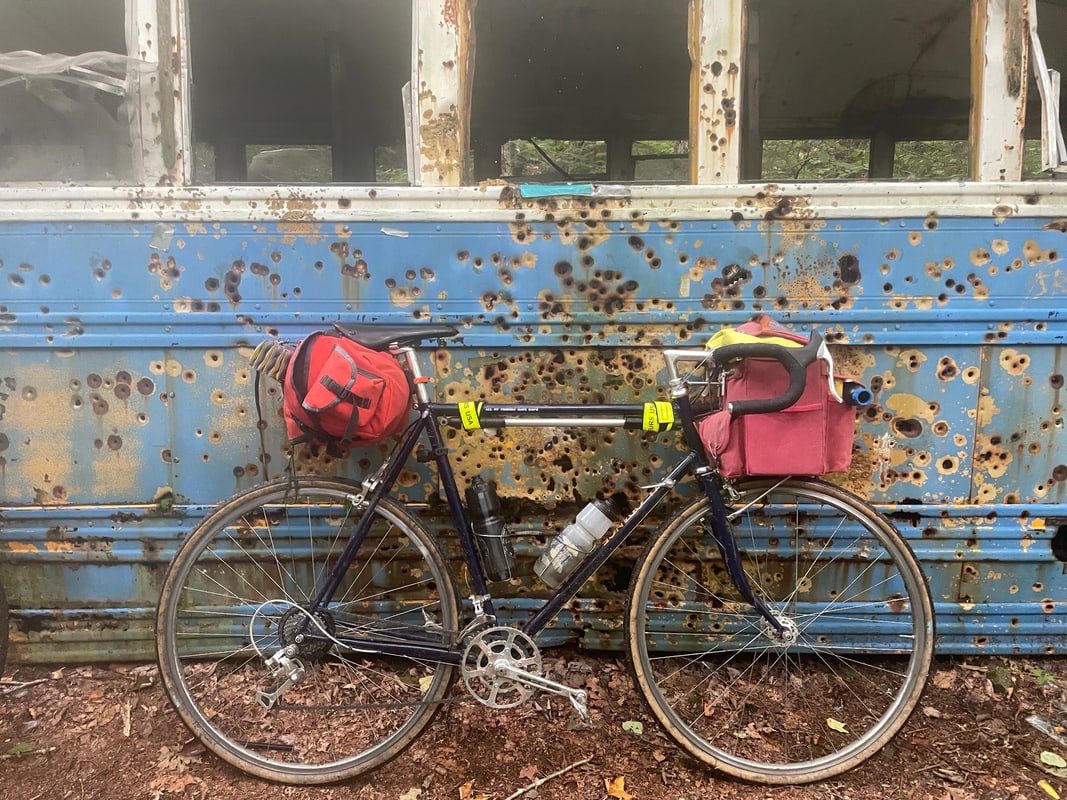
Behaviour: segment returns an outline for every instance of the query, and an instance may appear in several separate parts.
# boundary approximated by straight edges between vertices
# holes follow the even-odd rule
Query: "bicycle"
[[[634,566],[624,623],[628,659],[636,682],[655,718],[680,747],[702,762],[738,778],[771,784],[804,783],[838,775],[871,757],[901,728],[919,700],[931,663],[934,639],[933,606],[922,572],[906,541],[884,516],[850,493],[818,478],[787,477],[723,480],[700,443],[692,394],[721,391],[723,374],[738,358],[772,357],[790,372],[785,395],[744,410],[760,413],[785,408],[797,398],[821,337],[800,349],[763,344],[663,351],[670,377],[670,403],[615,405],[441,403],[433,401],[414,348],[422,342],[449,339],[459,332],[449,325],[352,325],[334,326],[357,342],[398,357],[410,373],[417,416],[378,471],[360,483],[329,477],[284,477],[244,491],[209,513],[184,540],[164,579],[158,610],[157,643],[162,680],[182,720],[207,748],[234,766],[265,779],[298,784],[327,783],[366,773],[393,758],[417,738],[449,696],[457,672],[468,694],[491,708],[512,708],[538,691],[565,697],[587,719],[587,695],[544,676],[537,636],[586,581],[686,477],[701,490],[654,532]],[[598,544],[522,626],[499,621],[479,545],[452,469],[441,427],[580,426],[657,429],[673,415],[686,446],[640,504]],[[456,534],[433,537],[414,512],[388,496],[419,444],[437,474]],[[458,548],[471,594],[462,602],[445,547]]]

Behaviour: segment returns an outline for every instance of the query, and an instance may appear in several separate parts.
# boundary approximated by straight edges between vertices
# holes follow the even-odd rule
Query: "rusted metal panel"
[[[836,479],[887,510],[920,552],[938,603],[943,652],[1064,650],[1063,521],[1062,356],[1065,314],[1060,301],[1067,208],[1062,189],[1028,200],[1019,186],[991,196],[965,186],[953,194],[909,194],[938,200],[902,216],[899,200],[879,201],[875,185],[798,194],[773,186],[699,192],[630,191],[627,196],[522,198],[514,191],[399,190],[355,197],[340,190],[280,194],[266,203],[234,194],[71,191],[68,206],[49,205],[52,221],[32,221],[36,193],[19,189],[0,202],[0,469],[0,568],[17,612],[16,657],[36,659],[143,657],[150,643],[150,611],[163,565],[204,507],[282,470],[287,459],[275,392],[263,396],[268,428],[260,440],[247,351],[265,336],[295,337],[334,320],[450,320],[463,328],[463,342],[422,355],[441,399],[637,401],[662,397],[661,346],[700,344],[717,328],[765,310],[798,327],[825,326],[842,368],[872,386],[876,401],[861,418],[854,467]],[[452,441],[464,479],[480,473],[497,479],[516,528],[535,532],[519,549],[523,564],[593,493],[620,490],[634,498],[676,451],[673,438],[624,431],[506,430],[498,434],[457,435]],[[596,575],[552,634],[605,645],[618,641],[618,616],[636,544]],[[382,451],[374,447],[342,461],[300,450],[297,468],[360,476],[379,462]],[[402,489],[433,523],[437,486],[429,472],[412,467]],[[519,580],[504,608],[521,619],[543,587]]]

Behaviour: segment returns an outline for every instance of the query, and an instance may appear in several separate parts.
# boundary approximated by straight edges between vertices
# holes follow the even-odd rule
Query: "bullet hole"
[[[735,99],[731,97],[724,97],[720,104],[724,114],[724,121],[727,126],[733,126],[736,122],[737,113],[735,103]]]
[[[225,275],[223,280],[225,293],[230,303],[235,306],[241,303],[242,298],[239,289],[245,270],[245,262],[239,259],[232,262],[231,268]]]
[[[643,240],[640,236],[632,235],[628,239],[628,243],[631,248],[639,252],[645,249],[645,245]]]
[[[21,395],[23,400],[31,402],[37,399],[37,392],[34,386],[25,386],[22,390]]]
[[[83,404],[83,400],[80,395],[74,394],[71,399],[71,407],[76,410],[82,408]]]
[[[270,273],[270,268],[262,263],[256,262],[252,262],[249,267],[252,274],[260,277],[264,277]]]
[[[136,388],[139,394],[146,397],[152,395],[156,389],[154,383],[149,377],[143,377],[138,380]]]
[[[1062,524],[1057,527],[1054,535],[1050,543],[1053,555],[1057,560],[1067,563],[1067,524]]]
[[[320,260],[314,261],[313,267],[315,270],[320,271],[324,269],[324,263]]]
[[[117,383],[114,388],[114,394],[118,400],[125,401],[130,397],[132,392],[130,385],[127,383]]]
[[[1055,373],[1050,376],[1050,383],[1051,387],[1055,390],[1059,390],[1063,388],[1064,382],[1063,374]]]
[[[280,285],[281,281],[281,277],[279,273],[272,273],[269,277],[269,282],[272,286],[276,286]]]
[[[165,448],[161,450],[161,459],[163,463],[167,463],[169,464],[174,462],[172,452],[170,448]]]
[[[904,438],[912,439],[917,438],[923,434],[923,423],[919,420],[912,418],[898,418],[893,419],[892,426],[895,433]]]
[[[931,212],[926,219],[923,226],[929,231],[933,231],[937,230],[939,223],[937,212]]]
[[[196,374],[194,370],[189,369],[182,371],[182,380],[187,383],[191,383],[195,382],[196,378]]]
[[[764,216],[764,221],[771,221],[785,219],[790,215],[793,210],[793,200],[788,197],[782,197],[777,202],[774,207],[768,210]],[[762,197],[763,193],[759,193],[758,197]]]
[[[861,277],[859,260],[853,253],[846,253],[841,255],[838,261],[839,279],[843,285],[854,285],[859,283]]]
[[[1060,464],[1055,467],[1052,472],[1052,480],[1056,482],[1062,482],[1067,479],[1067,466]]]
[[[953,359],[944,355],[938,362],[937,378],[942,381],[946,381],[951,380],[959,374],[959,370],[957,365]]]
[[[113,451],[117,451],[121,449],[123,445],[123,439],[117,434],[108,435],[107,444],[108,448]]]
[[[90,398],[94,414],[101,416],[105,415],[109,410],[109,404],[102,396],[94,392]]]
[[[233,469],[233,475],[239,479],[245,476],[245,471],[243,467],[239,466],[235,466]]]
[[[470,254],[468,250],[461,250],[457,252],[456,257],[459,262],[464,262],[470,259]]]

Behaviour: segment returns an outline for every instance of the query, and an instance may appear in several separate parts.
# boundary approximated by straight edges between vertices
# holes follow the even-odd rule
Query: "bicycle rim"
[[[856,497],[823,481],[804,479],[744,481],[729,511],[743,567],[755,592],[771,607],[784,630],[776,631],[737,593],[711,534],[708,500],[701,498],[680,511],[651,542],[632,583],[626,630],[635,677],[654,714],[678,743],[697,758],[735,777],[771,784],[802,783],[832,777],[858,765],[883,747],[905,722],[922,694],[933,651],[933,610],[928,590],[914,555],[890,523]]]
[[[199,524],[179,551],[164,582],[157,619],[157,644],[163,681],[175,707],[192,732],[211,750],[239,768],[264,778],[298,784],[333,782],[365,772],[396,756],[421,733],[450,687],[454,668],[438,662],[378,655],[340,646],[339,641],[414,641],[440,647],[457,627],[456,591],[445,561],[423,527],[398,505],[386,500],[378,506],[368,534],[328,607],[311,614],[308,603],[339,555],[364,509],[356,509],[351,499],[359,487],[326,477],[268,483],[230,500]],[[293,645],[302,676],[278,694],[276,704],[266,709],[259,693],[278,692],[287,673],[274,675],[265,662],[285,645]]]

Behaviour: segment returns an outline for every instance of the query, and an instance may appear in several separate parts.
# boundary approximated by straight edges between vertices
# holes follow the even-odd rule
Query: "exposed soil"
[[[180,798],[225,798],[229,800],[360,798],[379,800],[504,800],[547,777],[542,783],[516,795],[524,800],[555,798],[603,800],[694,800],[698,798],[834,798],[916,798],[920,800],[999,800],[1067,798],[1067,769],[1058,766],[1067,755],[1067,659],[938,659],[921,707],[894,742],[865,765],[839,779],[809,786],[772,788],[748,785],[719,776],[689,760],[658,732],[619,657],[574,650],[548,652],[547,674],[589,690],[594,727],[582,728],[564,701],[542,699],[508,711],[493,711],[470,701],[447,705],[423,737],[397,759],[362,780],[318,788],[279,786],[251,778],[225,765],[191,739],[164,697],[153,665],[12,668],[0,686],[0,793],[5,800],[176,800]],[[644,724],[639,735],[632,731],[631,720]]]

